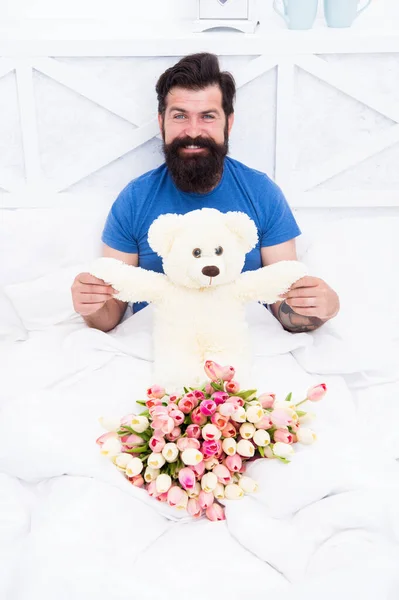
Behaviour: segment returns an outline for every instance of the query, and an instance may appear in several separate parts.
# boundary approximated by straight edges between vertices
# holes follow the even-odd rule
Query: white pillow
[[[31,281],[5,286],[5,292],[11,300],[21,319],[25,328],[29,331],[42,330],[53,325],[68,321],[79,320],[83,321],[82,317],[75,312],[72,303],[71,286],[76,275],[87,270],[88,264],[78,264],[69,267],[63,268]]]
[[[0,287],[0,341],[22,341],[27,339],[28,333],[9,298]]]

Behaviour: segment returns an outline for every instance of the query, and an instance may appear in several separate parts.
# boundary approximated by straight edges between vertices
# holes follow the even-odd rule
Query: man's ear
[[[160,132],[163,140],[163,128],[164,118],[162,114],[160,113],[158,113],[158,121]]]
[[[233,232],[237,237],[241,247],[246,254],[255,247],[258,237],[257,229],[255,224],[245,213],[239,212],[231,212],[233,211],[225,213],[224,218],[225,224],[229,230]]]
[[[150,246],[160,257],[165,258],[169,253],[172,247],[175,238],[182,226],[182,215],[174,214],[166,214],[158,217],[151,225],[148,232],[148,242]]]
[[[228,128],[228,134],[230,135],[232,127],[233,127],[234,121],[234,113],[232,113],[228,116],[227,120]]]

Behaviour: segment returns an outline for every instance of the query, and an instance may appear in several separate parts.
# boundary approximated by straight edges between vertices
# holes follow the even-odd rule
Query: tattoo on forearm
[[[297,314],[284,300],[280,305],[278,311],[278,319],[286,330],[297,333],[313,331],[321,326],[325,322],[317,317],[309,317]]]

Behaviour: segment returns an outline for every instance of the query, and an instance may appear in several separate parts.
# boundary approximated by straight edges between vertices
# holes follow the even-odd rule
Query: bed
[[[291,390],[298,399],[314,383],[326,382],[329,390],[325,399],[314,407],[318,443],[299,450],[290,465],[258,460],[249,469],[261,486],[257,495],[226,503],[226,522],[196,521],[149,498],[144,491],[133,487],[99,453],[94,440],[102,433],[98,417],[130,413],[151,381],[152,347],[151,343],[152,307],[132,316],[129,308],[122,323],[110,334],[88,329],[72,308],[70,284],[100,251],[99,242],[104,213],[82,214],[81,209],[44,209],[3,211],[0,238],[9,260],[2,270],[0,325],[1,344],[0,439],[0,597],[9,600],[114,600],[167,598],[244,597],[269,597],[311,599],[354,598],[392,600],[399,598],[399,433],[399,336],[397,264],[399,258],[398,217],[355,218],[335,221],[319,235],[303,237],[300,256],[314,275],[325,278],[340,294],[342,307],[339,315],[314,333],[290,334],[259,304],[247,306],[254,357],[252,377],[257,389],[283,395]],[[25,260],[17,251],[23,239]]]

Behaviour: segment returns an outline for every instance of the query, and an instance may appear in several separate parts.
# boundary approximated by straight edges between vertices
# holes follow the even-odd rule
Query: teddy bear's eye
[[[200,257],[202,253],[200,248],[195,248],[192,252],[192,253],[195,258],[199,258]]]
[[[220,246],[215,249],[215,253],[218,257],[219,256],[223,254],[223,248]]]

